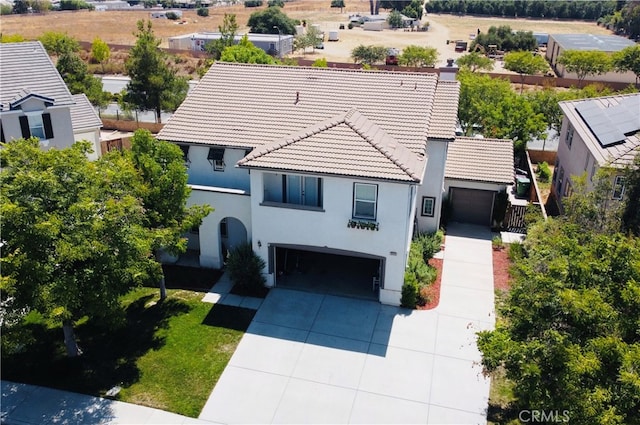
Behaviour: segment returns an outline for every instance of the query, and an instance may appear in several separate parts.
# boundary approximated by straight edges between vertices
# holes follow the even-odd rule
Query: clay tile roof
[[[426,158],[411,151],[358,111],[353,109],[296,132],[282,139],[262,146],[254,150],[237,164],[242,167],[282,170],[334,175],[345,175],[359,177],[384,179],[409,182],[420,182],[426,165]]]
[[[439,81],[436,91],[432,110],[428,134],[428,138],[447,139],[451,140],[455,138],[455,130],[457,118],[459,95],[459,83],[456,81]]]
[[[419,155],[425,151],[430,126],[439,127],[437,134],[443,134],[449,125],[454,132],[457,109],[457,83],[439,82],[436,74],[354,70],[346,69],[240,64],[216,62],[158,134],[158,138],[174,142],[245,148],[254,148],[283,139],[289,135],[355,108],[402,145]],[[446,111],[434,113],[436,90],[442,83],[444,91],[439,91],[439,105],[446,106]],[[447,94],[453,98],[448,103],[443,99]]]
[[[34,42],[8,43],[0,43],[0,82],[1,86],[0,95],[0,110],[9,110],[11,105],[29,96],[37,96],[51,101],[56,105],[73,105],[73,100],[71,94],[39,40]]]
[[[457,137],[454,142],[449,144],[445,171],[445,178],[502,184],[512,184],[514,180],[514,160],[513,141],[506,139],[484,139],[464,137]]]

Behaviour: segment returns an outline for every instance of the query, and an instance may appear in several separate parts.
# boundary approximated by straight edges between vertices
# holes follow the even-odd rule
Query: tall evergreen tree
[[[137,22],[136,44],[131,50],[125,65],[126,72],[131,79],[127,86],[123,101],[138,109],[155,111],[156,117],[156,122],[161,123],[161,111],[175,111],[185,98],[188,90],[188,83],[186,78],[177,76],[175,70],[169,65],[167,55],[159,47],[161,41],[153,33],[151,21],[147,21],[146,27],[143,19]]]

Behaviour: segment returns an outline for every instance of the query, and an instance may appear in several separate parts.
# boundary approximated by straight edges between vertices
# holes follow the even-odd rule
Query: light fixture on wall
[[[258,248],[261,248],[262,245],[260,240],[258,240],[257,243]]]

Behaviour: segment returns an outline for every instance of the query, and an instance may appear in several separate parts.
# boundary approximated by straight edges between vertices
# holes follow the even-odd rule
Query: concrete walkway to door
[[[493,281],[490,232],[482,227],[452,224],[447,233],[440,305],[432,311],[414,311],[382,305],[372,301],[275,288],[264,301],[201,412],[200,419],[222,423],[419,423],[470,424],[485,423],[490,382],[481,374],[480,354],[475,345],[476,331],[493,328]]]

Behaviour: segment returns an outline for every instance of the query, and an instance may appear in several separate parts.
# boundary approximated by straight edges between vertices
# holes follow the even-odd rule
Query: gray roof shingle
[[[445,178],[501,184],[512,184],[514,180],[514,158],[513,141],[506,139],[484,139],[464,137],[457,137],[454,142],[449,144],[445,172]]]
[[[10,109],[10,105],[29,95],[36,95],[54,100],[54,105],[73,105],[73,100],[71,94],[39,40],[34,42],[8,43],[0,43],[0,110],[5,111]]]
[[[256,149],[238,163],[239,166],[282,170],[385,179],[410,182],[421,182],[426,162],[426,157],[414,153],[391,137],[382,129],[356,110],[352,110],[302,130],[284,139],[264,145]]]
[[[439,91],[439,105],[445,104],[445,97],[450,96],[446,114],[433,112],[437,88],[441,83],[435,74],[351,70],[343,69],[219,63],[213,65],[205,76],[169,120],[158,135],[160,139],[176,142],[246,148],[254,148],[290,137],[297,132],[323,121],[355,109],[382,129],[389,136],[416,154],[424,154],[430,127],[438,130],[433,133],[453,140],[455,125],[458,97],[458,83],[444,83],[447,90]]]
[[[103,127],[102,126],[102,122],[98,115],[85,94],[77,94],[72,96],[75,103],[71,108],[71,117],[74,133],[83,130],[91,130]]]

